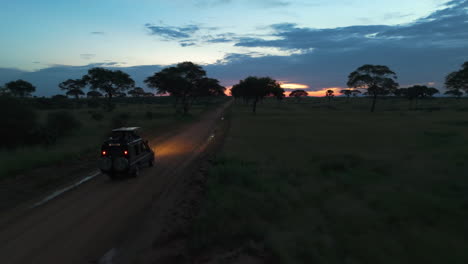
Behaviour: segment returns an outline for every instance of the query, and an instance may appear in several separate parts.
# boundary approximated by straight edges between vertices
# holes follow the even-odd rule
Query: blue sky
[[[376,63],[388,65],[400,74],[400,84],[430,83],[442,89],[443,77],[450,71],[456,70],[468,57],[468,30],[468,2],[464,0],[422,0],[418,1],[398,0],[298,0],[294,1],[282,0],[110,0],[91,1],[25,0],[7,1],[3,0],[0,8],[2,44],[0,48],[0,84],[15,78],[23,78],[34,82],[38,88],[37,95],[48,95],[58,93],[57,84],[65,79],[79,77],[91,66],[120,67],[129,72],[140,84],[143,78],[164,66],[188,60],[205,65],[210,76],[222,79],[223,84],[230,85],[249,75],[268,75],[285,82],[304,84],[315,90],[331,87],[344,87],[348,73],[364,63]]]

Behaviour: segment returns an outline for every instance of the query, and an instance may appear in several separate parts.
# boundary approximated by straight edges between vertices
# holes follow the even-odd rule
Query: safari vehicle
[[[151,167],[154,165],[155,155],[153,151],[149,146],[147,140],[143,140],[137,133],[138,127],[124,127],[112,130],[112,134],[110,138],[104,142],[101,148],[101,156],[99,162],[99,169],[105,174],[112,178],[115,178],[119,176],[128,175],[135,177],[139,175],[140,168],[147,165]]]

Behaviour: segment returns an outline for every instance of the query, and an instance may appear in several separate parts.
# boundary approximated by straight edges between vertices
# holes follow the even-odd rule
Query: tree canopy
[[[344,94],[348,99],[352,94],[352,96],[356,96],[362,93],[358,90],[350,89],[345,89],[340,91],[340,93]]]
[[[360,67],[349,75],[347,84],[349,88],[353,88],[366,89],[368,94],[373,97],[373,100],[371,108],[371,112],[374,112],[376,100],[379,95],[386,95],[398,88],[399,85],[396,81],[397,78],[396,73],[389,69],[387,66],[366,64]]]
[[[232,95],[237,98],[241,97],[247,100],[252,99],[253,101],[253,112],[256,113],[256,108],[258,101],[262,99],[267,96],[274,96],[279,99],[282,99],[284,96],[284,90],[277,81],[269,77],[256,77],[250,76],[240,82],[232,87],[231,92]]]
[[[84,95],[83,89],[84,89],[86,85],[86,81],[83,79],[69,79],[59,84],[59,88],[62,90],[66,91],[66,95],[70,96],[74,96],[77,100],[78,99],[80,95]]]
[[[35,86],[28,82],[20,79],[20,80],[10,82],[5,84],[5,88],[8,94],[11,94],[12,96],[19,97],[27,97],[31,96],[32,93],[35,92],[36,88]]]
[[[89,70],[87,75],[83,76],[83,80],[89,85],[92,90],[99,90],[106,94],[110,100],[114,96],[120,95],[126,91],[132,89],[135,84],[134,80],[126,73],[119,70],[112,70],[101,68],[93,68]]]
[[[449,90],[444,93],[444,94],[454,96],[458,98],[461,98],[459,97],[463,96],[463,92],[458,89],[452,89],[454,90]]]
[[[303,97],[307,97],[308,95],[308,93],[306,91],[302,90],[296,90],[292,91],[289,95],[289,97],[294,97],[298,98]]]
[[[147,78],[145,81],[148,87],[156,89],[157,94],[168,94],[176,98],[176,106],[179,98],[182,102],[184,114],[188,112],[191,103],[196,97],[205,96],[217,96],[224,95],[225,88],[220,85],[218,80],[212,79],[206,77],[206,71],[200,66],[191,62],[182,62],[173,67],[169,67],[162,70]]]
[[[90,91],[87,93],[87,97],[95,98],[100,97],[104,96],[101,94],[103,93],[101,93],[97,91]]]
[[[447,89],[452,90],[461,90],[467,92],[468,92],[468,61],[463,64],[461,69],[458,71],[453,72],[447,75],[445,83]]]

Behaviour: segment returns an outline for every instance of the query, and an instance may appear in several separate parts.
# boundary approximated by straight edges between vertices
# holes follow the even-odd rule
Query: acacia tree
[[[83,79],[69,79],[59,84],[59,88],[62,90],[67,91],[66,95],[70,96],[74,96],[78,100],[80,95],[84,95],[84,92],[82,91],[86,86],[86,81]]]
[[[367,89],[367,93],[374,99],[372,101],[371,112],[374,112],[377,98],[380,95],[384,95],[388,94],[394,90],[398,88],[399,85],[396,81],[397,78],[396,73],[389,69],[387,66],[366,64],[360,67],[349,75],[347,85],[351,88]]]
[[[99,90],[106,94],[110,102],[113,96],[117,96],[126,93],[124,92],[133,88],[135,84],[134,80],[126,73],[119,70],[112,70],[101,68],[93,68],[89,70],[87,75],[83,76],[83,80],[86,84],[90,85],[91,90]]]
[[[87,93],[87,97],[94,98],[102,97],[103,96],[100,92],[96,91],[90,91]]]
[[[27,97],[31,96],[32,93],[35,92],[36,88],[35,86],[28,82],[20,79],[20,80],[10,82],[5,84],[6,92],[16,97]]]
[[[128,92],[129,95],[133,97],[140,97],[145,96],[146,93],[143,88],[139,87],[137,87],[133,89]]]
[[[201,97],[222,96],[226,96],[225,93],[226,88],[223,86],[219,84],[219,80],[211,78],[204,77],[197,82],[194,92],[194,98],[197,97]]]
[[[359,94],[360,94],[362,93],[358,90],[350,89],[344,89],[346,90],[341,90],[340,93],[344,94],[346,97],[348,102],[351,96],[355,97]]]
[[[447,91],[443,94],[454,96],[458,99],[462,96],[463,96],[463,92],[458,89],[453,89],[448,91]]]
[[[451,73],[446,76],[445,85],[449,90],[458,90],[458,92],[450,93],[448,94],[456,95],[454,94],[459,94],[460,90],[465,91],[463,92],[468,92],[468,61],[463,64],[461,70],[457,71]]]
[[[301,97],[307,97],[308,95],[308,93],[306,91],[302,90],[295,90],[290,93],[289,97],[295,97],[297,101],[300,101]]]
[[[257,103],[261,100],[267,96],[274,96],[279,99],[284,97],[284,90],[277,81],[269,77],[256,77],[250,76],[240,82],[232,87],[231,92],[233,96],[238,97],[242,97],[247,101],[252,98],[253,102],[252,109],[253,113],[257,113],[256,112]]]
[[[331,103],[331,99],[334,97],[334,91],[330,89],[326,91],[325,96],[328,100],[328,101],[329,107]]]
[[[220,90],[225,90],[219,87],[213,85],[216,83],[213,79],[207,80],[205,70],[200,66],[191,62],[182,62],[173,67],[166,68],[157,73],[152,76],[148,77],[145,81],[148,87],[156,89],[158,94],[168,94],[176,99],[175,107],[177,107],[177,103],[180,99],[182,101],[184,115],[188,113],[192,100],[201,94],[220,95]]]

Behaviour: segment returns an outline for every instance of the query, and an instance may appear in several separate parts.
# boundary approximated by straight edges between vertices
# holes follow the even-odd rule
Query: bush
[[[128,125],[128,121],[130,117],[131,116],[127,113],[120,113],[113,117],[112,121],[111,122],[112,128],[115,128],[124,127]]]
[[[145,116],[146,118],[151,120],[151,118],[152,120],[154,116],[153,112],[147,111],[145,114]]]
[[[97,121],[101,121],[104,117],[101,113],[97,112],[90,112],[91,116],[92,119]]]
[[[0,142],[0,147],[4,147],[11,148],[16,147],[26,142],[29,135],[35,129],[37,122],[37,117],[36,113],[29,105],[18,99],[12,97],[0,96],[0,118],[1,122],[0,137],[2,139]]]
[[[46,124],[46,129],[50,130],[52,134],[53,133],[60,137],[68,134],[72,131],[81,127],[81,123],[71,112],[65,111],[60,111],[58,112],[53,112],[48,114]]]
[[[88,107],[93,108],[97,108],[101,106],[101,103],[99,99],[89,99],[87,102]]]

